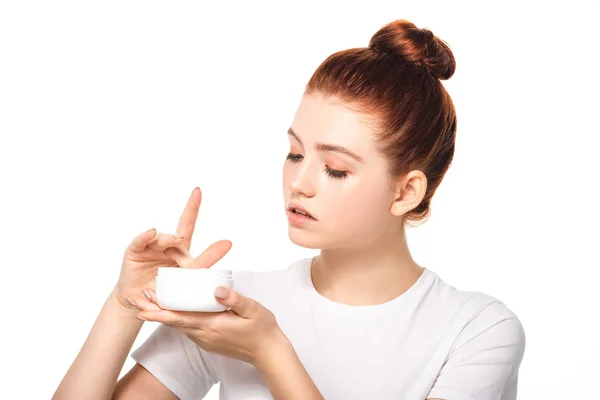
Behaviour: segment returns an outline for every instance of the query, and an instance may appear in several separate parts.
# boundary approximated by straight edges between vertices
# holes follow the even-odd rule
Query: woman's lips
[[[304,215],[295,213],[294,212],[290,210],[286,210],[287,214],[288,220],[291,224],[298,226],[309,224],[314,224],[318,221],[317,220],[309,216]]]
[[[296,203],[289,203],[287,209],[288,210],[292,212],[296,212],[298,214],[304,214],[315,220],[317,220],[302,204]]]

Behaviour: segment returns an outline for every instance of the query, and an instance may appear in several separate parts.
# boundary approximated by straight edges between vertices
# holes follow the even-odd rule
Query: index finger
[[[197,186],[192,192],[190,196],[183,212],[179,220],[176,232],[181,234],[184,236],[184,240],[182,244],[184,246],[189,250],[191,247],[191,242],[195,227],[198,215],[202,197],[201,189]]]

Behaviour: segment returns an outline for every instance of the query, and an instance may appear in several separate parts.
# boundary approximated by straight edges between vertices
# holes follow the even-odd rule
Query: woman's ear
[[[391,213],[396,216],[402,216],[409,212],[418,206],[425,196],[427,188],[427,179],[424,173],[419,170],[413,170],[407,174],[397,182],[394,188],[396,194],[391,205],[390,210]]]

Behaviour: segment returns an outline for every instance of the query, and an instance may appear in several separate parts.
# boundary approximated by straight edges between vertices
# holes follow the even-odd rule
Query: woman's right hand
[[[221,259],[231,249],[231,241],[223,240],[214,243],[210,246],[197,258],[193,258],[189,252],[202,197],[200,189],[196,188],[192,193],[180,218],[176,234],[159,233],[154,229],[139,234],[131,242],[125,252],[118,281],[114,289],[113,294],[121,306],[130,311],[135,313],[139,312],[138,305],[145,305],[151,307],[157,307],[143,296],[143,288],[155,289],[155,279],[158,267],[209,268]]]

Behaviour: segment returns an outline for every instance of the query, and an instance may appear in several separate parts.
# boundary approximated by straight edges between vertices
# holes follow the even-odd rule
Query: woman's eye
[[[335,179],[343,179],[347,177],[348,173],[349,172],[334,170],[326,166],[325,172],[331,177]]]
[[[331,178],[338,179],[343,179],[347,177],[348,176],[348,172],[335,170],[330,168],[327,166],[325,167],[325,171]],[[286,159],[289,160],[294,163],[300,162],[302,160],[303,156],[299,154],[288,153]]]
[[[290,153],[289,152],[286,158],[291,161],[294,162],[298,162],[302,159],[302,155]]]

